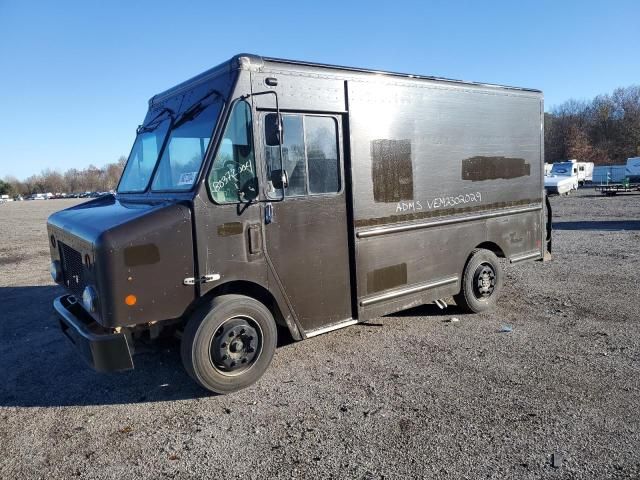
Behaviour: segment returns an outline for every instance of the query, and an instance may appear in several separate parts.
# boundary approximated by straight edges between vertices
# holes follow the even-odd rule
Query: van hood
[[[58,262],[62,274],[59,282],[72,294],[79,298],[86,286],[92,286],[97,293],[98,309],[88,314],[105,327],[128,326],[159,320],[179,318],[194,299],[195,288],[184,284],[184,279],[194,277],[194,263],[191,208],[184,201],[168,200],[125,200],[109,195],[55,213],[48,218],[49,245],[52,262]],[[138,300],[134,305],[128,305],[122,300],[133,294]]]
[[[78,237],[88,243],[95,245],[103,233],[157,210],[162,209],[175,202],[165,201],[125,201],[117,199],[114,195],[106,195],[52,214],[48,219],[48,224],[74,236]]]

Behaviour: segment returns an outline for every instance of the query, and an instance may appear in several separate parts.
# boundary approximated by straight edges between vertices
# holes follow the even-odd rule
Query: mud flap
[[[546,231],[545,250],[543,258],[543,261],[551,260],[552,244],[552,208],[550,203],[548,194],[545,192],[546,219]]]

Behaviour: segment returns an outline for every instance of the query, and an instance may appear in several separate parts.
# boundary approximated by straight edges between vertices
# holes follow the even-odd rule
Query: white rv
[[[569,161],[557,162],[553,164],[550,175],[544,177],[544,187],[548,194],[564,194],[568,195],[572,190],[578,190],[578,166],[576,160],[567,160]]]
[[[578,168],[577,173],[578,178],[578,182],[580,186],[584,185],[586,183],[591,183],[593,180],[594,162],[575,162]]]

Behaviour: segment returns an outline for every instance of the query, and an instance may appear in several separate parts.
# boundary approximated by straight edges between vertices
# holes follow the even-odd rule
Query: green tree
[[[0,195],[8,195],[12,194],[12,188],[11,184],[0,179]]]

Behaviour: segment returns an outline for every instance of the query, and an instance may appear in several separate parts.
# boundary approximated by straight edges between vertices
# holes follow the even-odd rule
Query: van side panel
[[[460,288],[459,280],[470,252],[481,243],[491,242],[509,258],[518,258],[542,251],[542,219],[541,94],[529,92],[516,92],[471,86],[456,86],[423,81],[367,81],[349,80],[347,84],[353,178],[357,292],[359,317],[365,319],[457,293]]]

